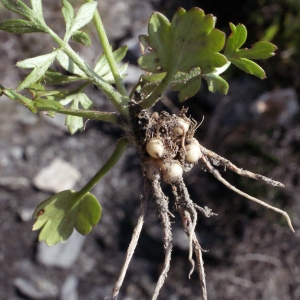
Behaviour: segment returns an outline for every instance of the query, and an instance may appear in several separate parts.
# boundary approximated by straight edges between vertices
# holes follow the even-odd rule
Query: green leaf
[[[86,94],[82,93],[76,93],[78,94],[73,94],[60,101],[61,105],[66,105],[71,103],[71,109],[78,110],[80,105],[86,110],[90,109],[93,105],[93,102],[88,98]],[[71,134],[75,134],[78,131],[83,131],[84,129],[84,124],[83,119],[82,117],[69,115],[66,118],[65,125],[69,127],[68,128]]]
[[[87,24],[92,20],[95,11],[97,6],[97,2],[93,1],[93,2],[86,3],[81,6],[70,25],[70,29],[66,32],[65,40],[68,40],[74,33]]]
[[[75,76],[70,76],[64,75],[59,72],[56,71],[49,68],[44,75],[42,80],[48,84],[52,85],[56,85],[65,84],[77,81],[82,80],[82,78]]]
[[[11,33],[20,34],[36,32],[45,32],[45,31],[34,23],[33,22],[20,19],[11,19],[0,23],[0,30],[6,31]]]
[[[20,90],[28,87],[33,83],[37,82],[45,73],[52,63],[58,53],[55,51],[50,54],[44,55],[29,59],[27,59],[17,63],[18,66],[24,68],[30,68],[34,67],[34,70],[28,75],[26,77],[19,85],[16,90]]]
[[[82,78],[87,78],[84,72],[70,59],[68,55],[63,52],[63,50],[59,50],[56,58],[62,67],[69,72],[73,74],[75,74],[81,77]]]
[[[18,102],[22,104],[26,107],[33,113],[37,113],[37,109],[34,107],[33,102],[32,100],[26,97],[11,89],[7,89],[3,90],[3,92],[6,96],[13,100]]]
[[[30,0],[32,9],[35,14],[37,15],[39,20],[43,20],[45,18],[43,18],[42,1],[40,0]]]
[[[112,77],[112,75],[107,59],[105,54],[103,53],[99,58],[94,68],[94,70],[99,76],[103,77],[109,75],[107,74],[111,74]],[[113,55],[114,59],[116,62],[117,63],[121,62],[121,61],[125,56],[127,52],[128,48],[127,46],[123,46],[117,49],[118,50],[113,51]],[[124,68],[122,72],[119,73],[125,72],[126,68],[125,67],[125,71]]]
[[[62,5],[63,5],[62,9],[62,13],[66,24],[66,32],[69,32],[70,30],[70,28],[74,18],[74,11],[72,5],[66,0],[62,0]]]
[[[45,111],[50,110],[50,111],[53,110],[55,111],[60,109],[64,107],[63,106],[61,103],[51,100],[44,99],[38,98],[37,98],[33,100],[33,104],[37,109]]]
[[[209,91],[215,93],[215,92],[219,92],[225,95],[227,94],[229,87],[228,83],[220,76],[216,74],[212,73],[208,74],[203,75],[203,77],[207,82]]]
[[[228,60],[236,66],[245,72],[256,76],[262,79],[266,77],[264,70],[257,64],[250,59],[266,59],[273,56],[277,46],[265,41],[261,41],[254,44],[251,49],[239,49],[245,43],[247,36],[247,30],[245,26],[241,24],[236,26],[230,23],[230,27],[232,32],[230,36],[228,37],[224,53]]]
[[[149,36],[141,36],[140,39],[142,49],[150,51],[138,59],[139,65],[145,70],[153,73],[168,72],[171,70],[177,72],[177,71],[188,73],[193,68],[199,67],[202,73],[210,73],[216,68],[221,67],[227,63],[226,57],[219,53],[224,46],[225,41],[225,37],[224,33],[214,28],[215,20],[212,15],[205,15],[203,10],[197,8],[193,8],[186,12],[184,9],[180,8],[174,16],[171,23],[161,13],[154,13],[149,21],[148,32]]]
[[[88,234],[92,229],[93,226],[97,225],[100,219],[102,210],[101,206],[95,197],[91,193],[87,193],[83,198],[78,199],[78,194],[74,191],[69,190],[58,193],[40,204],[35,210],[33,216],[36,221],[33,226],[32,230],[37,230],[41,229],[39,236],[39,241],[45,241],[47,245],[51,246],[60,242],[64,242],[69,238],[72,233],[74,228],[80,233],[84,235]]]
[[[20,0],[0,0],[7,9],[12,11],[29,19],[29,20],[34,19],[34,15],[33,11]]]
[[[16,65],[21,68],[34,68],[47,64],[52,63],[55,58],[57,54],[57,52],[55,51],[49,54],[42,55],[35,57],[27,59],[17,62],[17,64]]]
[[[200,77],[195,77],[190,80],[185,83],[187,84],[181,83],[181,85],[176,87],[179,89],[179,101],[182,102],[194,96],[199,90],[201,86],[201,79],[198,78]]]
[[[236,66],[245,72],[255,76],[259,78],[263,79],[267,76],[266,75],[263,69],[256,63],[248,59],[244,58],[234,59],[233,58],[229,60]]]
[[[89,35],[82,31],[77,31],[72,35],[72,39],[77,42],[86,46],[91,46],[91,41]]]

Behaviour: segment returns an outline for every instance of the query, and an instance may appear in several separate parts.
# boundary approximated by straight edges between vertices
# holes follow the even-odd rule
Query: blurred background
[[[205,252],[204,257],[209,299],[214,300],[244,299],[249,300],[300,300],[300,168],[300,130],[299,107],[300,79],[300,2],[296,0],[227,0],[223,1],[213,0],[186,1],[172,0],[113,0],[98,2],[98,7],[111,42],[115,48],[127,44],[130,49],[125,60],[130,62],[126,84],[130,89],[141,74],[135,63],[139,55],[138,35],[146,33],[148,20],[153,11],[159,11],[171,18],[179,6],[187,9],[197,6],[218,17],[216,27],[230,34],[228,22],[245,24],[248,30],[248,39],[245,46],[249,47],[259,39],[271,41],[278,46],[275,57],[259,62],[268,74],[264,81],[241,72],[234,67],[224,74],[230,86],[228,95],[210,94],[204,82],[197,96],[181,104],[177,101],[175,93],[169,93],[154,109],[176,112],[184,105],[194,119],[200,122],[204,115],[204,121],[197,131],[197,138],[202,145],[230,160],[238,166],[283,182],[286,188],[275,188],[220,169],[223,176],[236,187],[288,212],[297,233],[291,232],[282,216],[247,200],[229,190],[198,165],[184,177],[192,198],[200,206],[207,206],[219,215],[208,219],[199,214],[197,235]],[[0,103],[0,299],[18,300],[22,299],[99,300],[108,296],[118,276],[138,215],[140,196],[143,184],[137,153],[131,146],[118,164],[92,191],[102,204],[103,215],[98,226],[85,238],[76,233],[65,243],[50,248],[37,240],[38,233],[30,231],[33,224],[31,216],[36,205],[67,185],[75,189],[82,187],[107,160],[122,132],[109,124],[88,121],[84,132],[71,136],[64,125],[64,117],[50,118],[44,115],[33,115],[27,109],[2,96]],[[150,299],[164,261],[162,232],[154,203],[150,203],[140,240],[119,296],[123,300]],[[27,73],[15,66],[17,61],[49,52],[57,45],[44,34],[13,35],[0,31],[0,84],[14,89]],[[177,214],[173,224],[174,247],[169,275],[161,292],[160,299],[177,300],[199,300],[201,293],[196,272],[189,281],[188,242]],[[61,36],[65,33],[60,1],[44,1],[46,22]],[[71,45],[92,65],[102,52],[95,31],[87,26],[86,30],[92,38],[92,47]],[[114,110],[98,89],[90,87],[87,92],[100,110]],[[0,21],[17,16],[8,12],[0,3]],[[163,189],[170,194],[171,207],[173,199],[168,185]],[[83,2],[75,0],[72,3],[77,9]]]

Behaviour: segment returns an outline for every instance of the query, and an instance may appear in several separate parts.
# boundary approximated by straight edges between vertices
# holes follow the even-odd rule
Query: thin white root
[[[239,168],[232,163],[228,160],[213,152],[200,145],[201,150],[203,154],[204,154],[210,159],[211,159],[212,163],[217,165],[221,165],[225,167],[242,176],[243,176],[254,179],[264,181],[264,182],[273,186],[284,187],[284,186],[285,185],[280,182],[271,179],[262,175],[253,173],[247,170],[246,170]]]
[[[207,291],[205,275],[204,264],[202,256],[202,251],[203,251],[195,235],[193,241],[194,247],[194,249],[197,261],[198,271],[201,287],[202,292],[202,296],[203,300],[207,300]]]
[[[123,283],[128,267],[133,255],[138,242],[141,231],[144,223],[144,219],[146,211],[147,204],[147,200],[143,197],[141,200],[139,216],[138,219],[137,224],[134,229],[131,241],[129,245],[126,253],[126,257],[124,263],[120,272],[119,277],[111,293],[111,300],[117,300],[118,295],[121,287]]]
[[[193,241],[195,237],[196,239],[195,230],[197,223],[197,213],[195,209],[193,208],[191,208],[192,212],[192,226],[190,227],[189,234],[189,261],[191,262],[192,266],[192,267],[189,273],[189,280],[194,270],[195,264],[193,258],[192,259],[193,253]]]
[[[152,187],[154,191],[153,196],[158,208],[159,217],[160,217],[164,232],[164,240],[165,256],[164,265],[156,285],[155,290],[152,297],[152,300],[156,300],[163,285],[167,276],[169,269],[170,269],[171,255],[173,245],[172,244],[172,233],[171,228],[170,215],[173,216],[168,208],[168,198],[164,194],[161,188],[160,184],[157,180],[152,183]]]
[[[212,174],[215,177],[226,186],[230,189],[237,193],[246,198],[262,205],[283,215],[286,219],[290,228],[294,233],[295,231],[292,225],[289,215],[284,211],[268,204],[263,201],[251,196],[244,192],[238,189],[233,186],[221,176],[219,172],[212,166],[207,158],[206,158],[204,154],[201,159],[205,165]]]

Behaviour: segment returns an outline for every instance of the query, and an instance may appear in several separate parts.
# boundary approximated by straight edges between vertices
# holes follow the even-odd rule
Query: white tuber
[[[197,140],[193,138],[191,143],[186,146],[186,161],[189,163],[194,163],[198,161],[202,156],[202,153],[200,149],[200,146]]]
[[[178,179],[182,177],[183,171],[183,169],[178,161],[172,160],[173,161],[166,162],[163,164],[161,168],[163,176],[163,179],[166,183],[171,184],[173,181]]]
[[[146,146],[146,150],[148,154],[152,157],[157,159],[158,158],[162,158],[162,157],[164,153],[164,147],[163,143],[160,139],[156,138],[151,138],[148,142]]]

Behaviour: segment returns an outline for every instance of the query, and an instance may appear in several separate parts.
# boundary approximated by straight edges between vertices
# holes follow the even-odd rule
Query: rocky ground
[[[222,175],[235,186],[254,196],[285,210],[290,214],[296,233],[292,233],[281,216],[237,195],[230,191],[198,165],[185,177],[192,199],[200,205],[209,207],[219,215],[208,219],[200,216],[196,232],[203,248],[209,251],[204,254],[209,300],[229,300],[233,299],[290,300],[300,299],[300,233],[299,204],[300,180],[299,164],[300,134],[298,86],[286,86],[276,89],[268,79],[263,82],[246,75],[231,78],[229,95],[208,94],[204,85],[198,95],[183,104],[199,123],[204,115],[204,121],[196,135],[201,144],[227,158],[240,167],[271,177],[284,183],[285,189],[275,188],[222,170]],[[92,300],[104,299],[110,292],[121,268],[126,250],[138,215],[140,194],[143,185],[138,156],[133,146],[128,148],[125,155],[118,164],[92,191],[100,201],[103,208],[103,215],[99,224],[86,238],[74,233],[68,242],[50,248],[37,240],[38,233],[30,231],[33,223],[31,216],[35,206],[61,188],[81,188],[105,161],[113,150],[116,141],[122,133],[111,125],[89,121],[84,132],[71,136],[63,125],[63,118],[51,119],[43,115],[34,115],[24,108],[8,99],[0,97],[0,299],[7,300],[29,299]],[[130,52],[127,59],[131,62],[127,82],[129,87],[140,75],[134,63],[138,55],[137,35],[145,33],[147,21],[153,10],[158,9],[171,16],[175,6],[191,7],[200,4],[206,13],[229,12],[221,17],[220,22],[241,21],[233,13],[234,1],[230,1],[231,9],[216,4],[220,1],[203,1],[203,5],[192,1],[161,1],[116,0],[112,1],[99,1],[99,9],[104,18],[109,37],[115,45],[129,44]],[[150,299],[164,260],[162,232],[154,204],[150,203],[142,235],[118,299],[133,300]],[[159,299],[178,300],[201,300],[197,274],[193,274],[189,281],[188,242],[177,215],[173,225],[174,245],[170,272]],[[48,40],[41,42],[42,35],[13,36],[1,32],[0,58],[1,62],[0,83],[6,87],[15,87],[23,75],[14,65],[19,60],[42,53],[55,44]],[[60,31],[63,25],[59,12],[60,0],[47,3],[46,17],[55,30]],[[92,30],[93,47],[76,49],[91,63],[102,52]],[[89,94],[101,110],[113,110],[98,90],[90,87]],[[157,108],[175,112],[180,109],[171,93]],[[6,19],[10,15],[0,5],[0,20]],[[242,19],[246,10],[244,6],[240,11]]]

